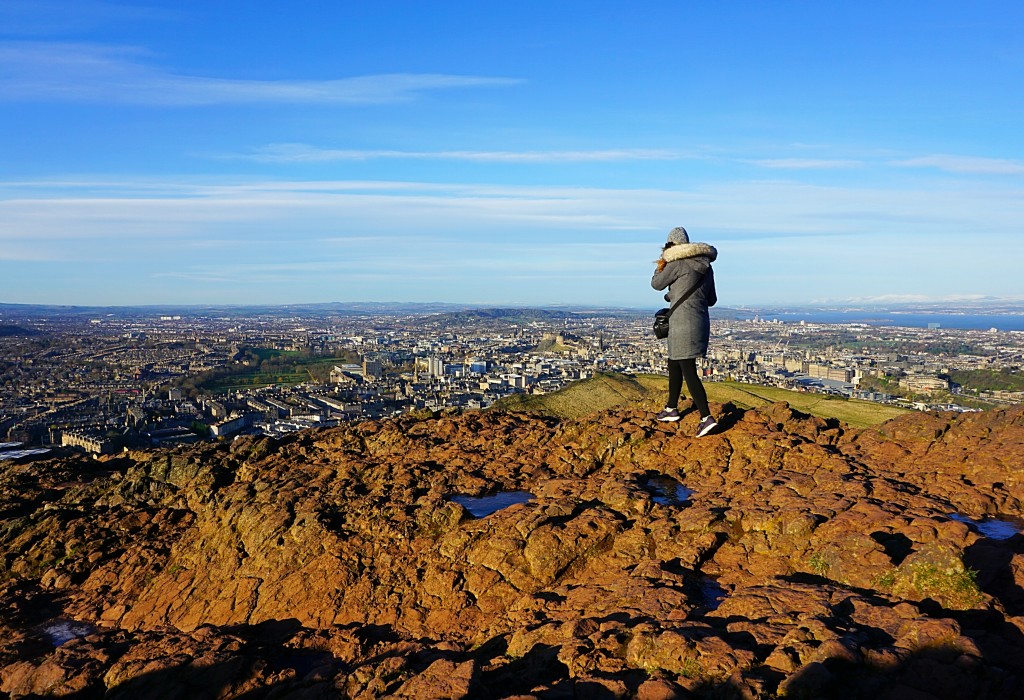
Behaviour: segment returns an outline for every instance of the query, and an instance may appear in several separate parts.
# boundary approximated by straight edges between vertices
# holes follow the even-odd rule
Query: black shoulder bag
[[[669,319],[672,314],[680,304],[691,296],[703,283],[707,272],[705,271],[698,279],[696,283],[682,296],[673,303],[672,306],[658,310],[655,314],[653,325],[653,332],[656,338],[663,339],[667,337],[669,332]]]

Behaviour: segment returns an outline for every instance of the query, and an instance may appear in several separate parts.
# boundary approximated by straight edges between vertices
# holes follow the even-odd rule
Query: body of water
[[[987,518],[980,520],[975,520],[958,513],[951,513],[947,516],[954,520],[973,526],[983,535],[991,539],[1000,540],[1008,539],[1020,533],[1024,524],[1021,520],[1008,517],[996,518]]]
[[[801,321],[812,323],[845,324],[858,323],[880,326],[897,326],[927,328],[931,324],[938,324],[940,328],[975,330],[987,330],[994,328],[1000,331],[1024,331],[1024,314],[966,314],[853,310],[849,311],[811,310],[787,310],[783,311],[767,311],[759,314],[759,318],[766,321],[777,320],[789,323],[797,323]]]
[[[679,506],[686,502],[694,492],[675,479],[662,475],[649,474],[640,480],[640,485],[651,494],[651,500],[661,505],[672,506]]]
[[[66,619],[54,619],[41,626],[42,633],[56,648],[72,640],[96,633],[96,628],[89,623]]]
[[[529,502],[534,499],[534,495],[524,491],[513,491],[511,492],[500,492],[491,496],[477,497],[462,495],[452,496],[450,500],[462,506],[475,518],[482,518],[513,505]]]

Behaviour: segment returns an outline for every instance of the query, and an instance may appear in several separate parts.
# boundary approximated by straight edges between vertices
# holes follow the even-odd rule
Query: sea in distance
[[[758,311],[757,316],[764,321],[776,320],[788,323],[800,323],[853,324],[857,323],[878,326],[895,326],[927,328],[936,324],[940,328],[972,330],[1024,331],[1024,313],[966,313],[878,310],[779,309],[769,310]]]

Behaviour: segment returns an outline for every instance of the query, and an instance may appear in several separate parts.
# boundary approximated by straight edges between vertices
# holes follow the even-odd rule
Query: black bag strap
[[[703,272],[694,285],[682,296],[672,304],[666,317],[669,317],[681,303],[687,299],[703,284],[707,271]],[[712,269],[709,266],[708,270]]]

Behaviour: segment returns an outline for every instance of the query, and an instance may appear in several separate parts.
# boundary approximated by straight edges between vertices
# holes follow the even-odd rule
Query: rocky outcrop
[[[0,477],[0,690],[9,697],[286,698],[739,697],[1024,698],[1024,536],[993,537],[977,525],[1024,515],[1024,409],[957,415],[913,414],[865,431],[802,415],[778,403],[753,412],[722,405],[720,433],[694,440],[695,414],[666,426],[639,409],[618,409],[568,421],[486,411],[417,420],[372,421],[275,440],[246,438],[227,444],[7,466]],[[456,494],[477,496],[527,490],[535,498],[477,519],[451,498]]]

